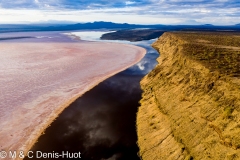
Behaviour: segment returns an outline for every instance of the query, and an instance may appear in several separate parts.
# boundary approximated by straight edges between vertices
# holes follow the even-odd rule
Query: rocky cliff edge
[[[169,32],[162,35],[152,46],[162,55],[157,59],[159,64],[147,75],[142,79],[141,84],[143,92],[142,97],[137,115],[137,124],[138,144],[140,149],[139,156],[144,160],[196,160],[213,160],[230,159],[228,160],[240,159],[240,78],[240,35],[236,33],[186,32]]]

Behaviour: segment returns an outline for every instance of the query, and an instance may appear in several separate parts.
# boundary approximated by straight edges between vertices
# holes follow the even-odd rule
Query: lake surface
[[[36,151],[40,151],[48,153],[67,151],[73,153],[81,151],[82,159],[87,160],[138,160],[140,159],[137,154],[138,151],[136,130],[135,125],[137,111],[141,97],[141,91],[139,83],[142,77],[152,70],[157,63],[156,58],[160,55],[150,46],[155,40],[153,40],[134,42],[125,41],[120,43],[126,43],[140,46],[147,49],[147,54],[140,62],[124,71],[104,81],[86,93],[72,104],[52,123],[50,127],[46,129],[45,134],[41,136],[36,144],[31,150]],[[99,40],[101,34],[106,32],[94,32],[84,31],[86,32],[70,33],[81,37],[81,40]],[[116,41],[107,41],[111,43]]]
[[[121,43],[130,44],[142,47],[146,49],[147,50],[147,54],[145,56],[140,62],[126,70],[124,73],[128,72],[131,75],[145,75],[152,70],[155,66],[157,64],[156,59],[159,55],[159,54],[156,50],[151,47],[151,44],[157,40],[158,39],[147,40],[135,42],[126,41],[116,40],[102,40],[100,39],[101,35],[106,34],[104,33],[114,32],[112,31],[81,31],[77,32],[72,32],[67,34],[70,34],[75,35],[80,37],[82,41],[83,40],[94,41],[110,42],[117,43]]]

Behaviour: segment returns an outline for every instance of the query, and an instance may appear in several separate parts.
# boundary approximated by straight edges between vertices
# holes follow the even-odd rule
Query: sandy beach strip
[[[82,43],[1,43],[0,46],[0,115],[0,150],[7,151],[24,151],[25,154],[34,144],[42,133],[63,110],[84,93],[102,81],[115,74],[126,69],[141,60],[146,53],[145,49],[135,46],[123,44],[96,42],[86,42]]]

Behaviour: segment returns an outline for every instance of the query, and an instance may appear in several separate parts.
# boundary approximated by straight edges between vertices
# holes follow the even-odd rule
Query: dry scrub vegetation
[[[240,60],[240,37],[238,33],[202,32],[172,32],[170,33],[164,33],[152,46],[162,54],[158,59],[159,64],[141,81],[141,86],[143,90],[141,104],[137,116],[137,122],[138,144],[140,148],[139,155],[145,160],[159,159],[160,160],[213,160],[240,160]]]
[[[195,32],[191,33],[187,32],[179,32],[175,34],[181,37],[186,43],[183,45],[184,49],[184,53],[194,59],[199,61],[213,71],[218,71],[221,73],[226,74],[232,76],[240,76],[240,33],[232,32],[199,32],[195,33]]]

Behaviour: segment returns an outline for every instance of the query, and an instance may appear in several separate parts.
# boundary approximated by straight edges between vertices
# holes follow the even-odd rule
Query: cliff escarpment
[[[187,32],[170,32],[163,35],[152,45],[161,55],[158,59],[159,64],[147,75],[142,79],[141,84],[143,92],[140,106],[137,115],[137,124],[138,144],[140,149],[139,156],[144,160],[175,160],[205,160],[240,159],[240,81],[239,77],[240,69],[240,35],[233,33]]]

